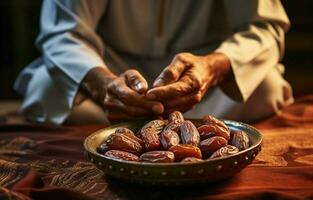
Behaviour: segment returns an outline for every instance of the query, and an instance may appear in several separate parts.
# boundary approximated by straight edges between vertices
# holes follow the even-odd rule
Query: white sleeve
[[[226,10],[227,20],[233,34],[214,51],[223,53],[229,57],[231,64],[237,88],[242,101],[246,101],[262,81],[271,69],[276,66],[282,57],[284,52],[284,34],[288,29],[290,24],[287,16],[279,0],[235,0],[224,0],[224,5]]]
[[[40,25],[40,33],[36,41],[36,45],[42,53],[41,59],[42,64],[36,61],[23,71],[26,71],[33,67],[39,67],[33,74],[34,75],[29,84],[23,105],[22,111],[29,119],[41,122],[62,123],[71,111],[78,90],[81,82],[89,70],[94,67],[106,67],[103,59],[104,48],[103,43],[96,32],[97,25],[99,21],[106,9],[107,1],[103,0],[45,0],[42,5]],[[43,66],[40,69],[39,65]]]

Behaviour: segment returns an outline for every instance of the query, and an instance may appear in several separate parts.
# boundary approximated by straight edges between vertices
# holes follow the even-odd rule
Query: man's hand
[[[158,115],[162,114],[164,109],[162,104],[160,102],[147,99],[144,94],[147,90],[148,86],[146,81],[138,71],[134,70],[128,70],[118,76],[116,76],[110,73],[103,68],[98,67],[91,70],[87,75],[82,85],[88,92],[92,98],[98,102],[108,113],[108,118],[111,122],[115,122],[137,118],[140,118],[151,115]]]
[[[174,110],[178,110],[184,112],[192,108],[195,104],[199,103],[206,92],[209,88],[222,82],[230,72],[231,70],[229,59],[223,54],[217,53],[210,54],[206,56],[198,56],[188,53],[181,53],[176,55],[170,65],[165,68],[154,82],[152,89],[148,90],[146,95],[148,99],[162,101],[167,112]]]

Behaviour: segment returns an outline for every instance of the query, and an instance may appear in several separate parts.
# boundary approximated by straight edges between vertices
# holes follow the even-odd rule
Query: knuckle
[[[115,86],[115,81],[110,81],[112,82],[108,83],[107,88],[108,91],[112,92],[114,90]]]
[[[179,95],[182,95],[180,94],[184,93],[185,89],[186,91],[185,86],[180,85],[180,87],[179,85],[176,89],[176,93]]]
[[[118,95],[118,97],[122,100],[127,100],[129,97],[129,92],[127,91],[120,91]]]
[[[186,77],[185,82],[191,86],[191,89],[195,90],[199,90],[200,89],[202,84],[198,77],[194,74],[190,74]]]
[[[192,78],[189,76],[187,77],[185,77],[184,82],[183,82],[185,86],[186,90],[191,91],[189,90],[193,90],[194,85],[193,82],[194,82]]]
[[[177,86],[175,91],[176,95],[182,96],[183,95],[184,95],[192,90],[190,85],[188,84],[182,84],[179,86]]]

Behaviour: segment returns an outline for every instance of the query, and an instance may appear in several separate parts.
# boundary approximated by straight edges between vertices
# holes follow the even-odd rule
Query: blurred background
[[[13,84],[16,77],[23,68],[40,55],[33,45],[39,29],[39,19],[41,0],[33,0],[29,1],[21,0],[2,0],[0,3],[0,25],[1,29],[0,34],[0,100],[2,104],[2,109],[0,106],[0,111],[11,106],[17,106],[22,99],[13,89]],[[295,96],[301,96],[309,93],[313,94],[313,1],[309,0],[295,1],[297,0],[282,1],[290,19],[292,26],[286,37],[286,50],[283,62],[286,67],[285,77],[290,82],[293,87]],[[9,102],[15,102],[13,104]]]

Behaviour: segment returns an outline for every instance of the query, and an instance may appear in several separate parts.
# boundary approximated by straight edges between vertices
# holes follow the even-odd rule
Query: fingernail
[[[163,79],[161,78],[160,78],[156,80],[155,81],[153,84],[154,87],[158,86],[162,86],[164,83]]]
[[[156,114],[162,114],[164,110],[162,105],[157,104],[152,106],[152,111]]]
[[[152,100],[156,98],[156,95],[152,93],[147,93],[146,97],[151,100]]]
[[[135,86],[136,91],[138,91],[138,92],[142,90],[143,88],[143,83],[142,82],[138,82]]]

